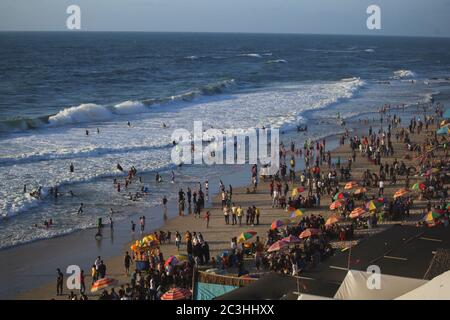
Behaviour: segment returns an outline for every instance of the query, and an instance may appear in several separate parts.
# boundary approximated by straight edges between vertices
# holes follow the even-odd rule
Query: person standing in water
[[[131,229],[132,233],[135,233],[135,226],[136,226],[134,222],[132,220],[131,222]]]
[[[77,212],[77,214],[81,214],[85,211],[83,211],[83,205],[84,207],[83,203],[81,203],[79,208]]]
[[[167,220],[167,203],[168,201],[165,195],[164,196],[162,200],[163,210],[163,219],[166,220]]]
[[[171,183],[175,183],[175,174],[173,170],[171,172]]]
[[[74,167],[73,163],[71,163],[69,168],[71,173],[75,172],[74,171]]]

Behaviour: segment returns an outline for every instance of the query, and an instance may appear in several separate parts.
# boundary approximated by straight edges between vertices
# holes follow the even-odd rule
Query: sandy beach
[[[255,231],[263,242],[273,220],[289,218],[290,213],[283,209],[272,207],[272,200],[269,193],[269,181],[265,182],[261,179],[256,193],[247,193],[247,187],[233,188],[233,194],[232,201],[244,208],[254,205],[261,210],[260,224],[254,226],[225,225],[219,194],[213,197],[211,207],[207,209],[212,214],[208,229],[204,219],[188,215],[169,219],[160,230],[172,231],[172,244],[161,244],[160,248],[165,258],[180,253],[186,253],[186,247],[184,241],[179,252],[173,242],[174,235],[177,230],[182,234],[187,231],[201,233],[209,245],[211,256],[215,256],[226,250],[230,249],[231,238],[237,236],[242,232],[249,230]],[[414,225],[422,218],[423,211],[426,206],[426,200],[420,200],[415,197],[413,206],[410,212],[410,216],[399,221],[379,221],[376,228],[368,229],[356,229],[354,239],[350,242],[355,245],[369,236],[390,227],[394,223],[398,223]],[[105,260],[108,276],[119,280],[119,285],[129,283],[130,279],[124,273],[123,261],[125,251],[130,251],[131,241],[112,258]],[[395,132],[400,131],[402,127],[392,128],[393,134],[392,142],[396,154],[382,158],[383,163],[391,163],[396,159],[404,161],[407,167],[412,166],[417,166],[417,154],[406,150],[405,143],[395,140]],[[64,296],[55,296],[55,282],[51,282],[46,285],[23,292],[14,298],[19,299],[67,299],[68,290],[64,289]],[[378,172],[378,166],[357,152],[356,160],[352,165],[351,172],[352,176],[351,180],[362,182],[364,171]],[[350,131],[349,136],[360,135],[367,135],[367,125],[373,126],[374,131],[379,129],[379,119],[364,124],[358,118],[346,124]],[[324,195],[321,199],[321,206],[302,210],[305,216],[316,215],[320,214],[326,219],[334,213],[328,208],[332,201],[329,195]],[[343,165],[353,155],[347,140],[345,144],[334,148],[331,152],[334,163],[338,157]],[[420,145],[433,136],[436,126],[431,124],[426,131],[420,134],[414,133],[410,134],[411,141]],[[399,176],[395,185],[385,182],[384,197],[391,198],[398,189],[404,187],[405,183],[404,176]],[[337,255],[341,249],[348,247],[349,241],[333,241],[332,245],[336,250]],[[246,257],[245,266],[251,273],[255,273],[253,257]],[[378,187],[368,187],[367,196],[378,196]],[[409,178],[409,185],[422,181],[422,177],[414,175]],[[91,282],[90,277],[86,276],[87,290],[89,292]],[[300,148],[303,142],[300,137],[295,142]],[[343,190],[346,181],[339,183],[339,189]],[[89,299],[94,299],[98,294],[88,294]],[[321,167],[324,173],[328,170],[325,164]],[[299,184],[297,181],[294,185],[290,185],[291,190]],[[404,119],[403,127],[408,123]],[[432,113],[433,109],[431,107],[428,114]],[[85,270],[86,275],[89,275],[89,270]],[[437,157],[442,156],[439,150]],[[301,158],[297,157],[297,161],[301,162]],[[92,256],[92,264],[96,257]],[[138,234],[135,238],[141,238]],[[329,138],[327,142],[333,140]],[[172,206],[171,210],[176,210]],[[233,270],[228,270],[233,274]]]

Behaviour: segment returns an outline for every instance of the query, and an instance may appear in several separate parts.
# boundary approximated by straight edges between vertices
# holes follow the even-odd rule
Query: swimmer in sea
[[[85,133],[87,137],[89,134],[89,130],[86,129]]]
[[[131,127],[131,124],[129,120],[127,123],[128,127]]]
[[[167,126],[163,121],[162,126],[163,128],[167,128]]]

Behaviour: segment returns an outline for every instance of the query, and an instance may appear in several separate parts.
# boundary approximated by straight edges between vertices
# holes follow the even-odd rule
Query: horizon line
[[[389,37],[419,38],[449,39],[450,39],[450,36],[430,35],[412,35],[392,34],[388,35],[384,34],[352,33],[313,33],[291,32],[257,32],[235,31],[167,31],[163,30],[159,31],[137,30],[62,30],[14,30],[0,30],[0,33],[16,32],[31,33],[40,33],[44,32],[53,33],[174,33],[197,34],[237,34],[260,35],[307,35],[330,36],[346,36]]]

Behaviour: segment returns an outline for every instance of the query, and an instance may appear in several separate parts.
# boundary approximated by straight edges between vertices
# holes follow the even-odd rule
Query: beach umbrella
[[[240,234],[237,240],[238,243],[245,241],[253,237],[258,233],[254,231],[245,231]]]
[[[192,295],[190,291],[190,290],[182,288],[172,288],[161,296],[161,300],[187,300]]]
[[[91,287],[91,292],[96,292],[100,290],[115,286],[119,282],[115,279],[111,278],[103,278],[94,282]]]
[[[421,190],[425,190],[426,186],[424,183],[415,183],[412,187],[411,189],[416,191]]]
[[[425,221],[434,221],[436,219],[440,218],[443,212],[440,210],[430,210],[425,217]]]
[[[339,192],[337,193],[333,196],[333,200],[341,200],[349,198],[349,196],[350,196],[348,192]]]
[[[279,228],[284,225],[283,221],[279,220],[276,220],[272,222],[271,227],[272,230],[275,230]]]
[[[450,119],[450,108],[448,109],[444,112],[443,117],[445,119]]]
[[[297,209],[297,210],[291,213],[290,218],[292,219],[300,217],[304,214],[303,213],[300,209]]]
[[[335,210],[343,206],[343,202],[339,200],[337,200],[330,204],[330,210]]]
[[[175,257],[178,261],[180,263],[186,261],[190,260],[189,259],[189,257],[185,254],[179,254],[175,255]]]
[[[363,194],[367,192],[367,189],[363,187],[359,187],[361,188],[357,188],[353,193],[355,195]]]
[[[332,225],[342,220],[341,219],[341,218],[335,215],[333,215],[329,217],[326,222],[325,225],[328,226]]]
[[[300,233],[299,237],[302,239],[304,238],[311,237],[311,236],[319,234],[319,229],[309,228]]]
[[[294,188],[292,191],[291,196],[294,197],[298,195],[300,193],[305,191],[306,190],[302,187],[296,187],[298,188]]]
[[[344,187],[345,191],[346,190],[352,189],[358,186],[358,182],[356,181],[352,181],[347,183],[346,184]]]
[[[278,251],[282,249],[288,245],[288,243],[282,240],[278,240],[280,241],[277,241],[269,247],[267,251],[270,252]]]
[[[450,133],[450,129],[449,125],[445,125],[447,126],[442,127],[436,131],[436,134],[439,135],[448,135]]]
[[[290,235],[286,237],[281,240],[285,242],[288,244],[298,243],[302,241],[297,237],[293,235]]]
[[[359,207],[355,209],[349,214],[350,218],[354,219],[359,217],[363,215],[365,212],[366,214],[366,209],[363,207]]]
[[[400,188],[402,189],[397,190],[394,195],[394,199],[396,199],[404,196],[408,194],[410,192],[406,189],[404,188]]]
[[[172,265],[173,266],[179,263],[179,261],[176,257],[172,255],[173,256],[171,256],[167,259],[166,260],[164,264],[164,266]]]
[[[383,206],[383,203],[377,200],[370,200],[372,201],[367,202],[365,206],[369,211],[375,211],[379,209]]]

